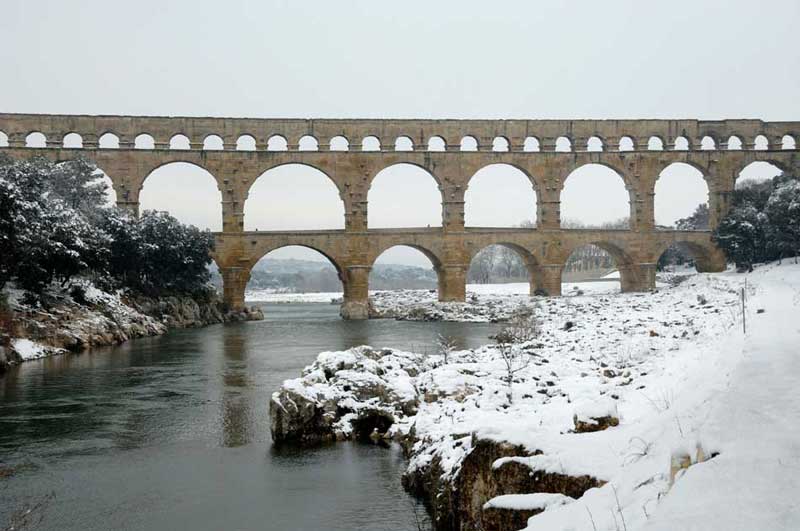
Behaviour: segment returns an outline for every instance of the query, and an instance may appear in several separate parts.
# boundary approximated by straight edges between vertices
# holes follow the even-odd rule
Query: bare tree
[[[438,354],[442,356],[444,365],[448,364],[449,355],[457,349],[457,345],[456,341],[453,337],[444,335],[442,334],[438,334],[437,339],[437,348]]]
[[[497,346],[506,368],[505,378],[507,386],[507,399],[509,405],[513,403],[513,382],[515,374],[525,369],[531,363],[531,355],[520,346],[525,343],[529,342],[538,337],[540,329],[536,314],[535,309],[529,313],[517,313],[511,319],[508,325],[494,336]]]

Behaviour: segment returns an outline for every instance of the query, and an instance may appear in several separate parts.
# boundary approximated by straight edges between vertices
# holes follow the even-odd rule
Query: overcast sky
[[[3,0],[0,15],[2,81],[0,85],[0,112],[141,114],[260,117],[581,118],[760,118],[768,120],[800,120],[800,59],[796,34],[800,21],[800,4],[797,0],[644,2],[640,0],[551,2],[421,1],[388,2],[214,1]],[[284,167],[260,179],[245,212],[252,229],[343,227],[342,207],[335,189],[321,174]],[[439,225],[440,200],[430,177],[410,169],[392,168],[380,176],[370,194],[370,225]],[[183,219],[214,228],[220,221],[217,194],[199,170],[167,167],[149,179],[142,198],[144,208],[167,208]],[[467,224],[508,225],[535,217],[532,189],[511,170],[489,169],[472,183],[467,208]],[[627,216],[627,198],[616,176],[588,168],[568,181],[561,212],[567,217],[594,223]],[[671,223],[705,200],[706,188],[692,172],[673,169],[657,188],[657,223]],[[388,258],[419,263],[411,254],[400,252]],[[196,195],[178,201],[171,196],[189,188]]]

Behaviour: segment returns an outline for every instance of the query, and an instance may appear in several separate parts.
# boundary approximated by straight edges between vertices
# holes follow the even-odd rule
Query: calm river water
[[[415,531],[415,503],[401,488],[400,477],[406,463],[398,449],[351,443],[331,445],[311,450],[273,449],[269,435],[268,398],[284,379],[294,377],[323,350],[338,350],[362,344],[432,351],[437,333],[452,335],[468,348],[485,343],[497,325],[458,323],[422,323],[387,320],[355,322],[340,321],[337,306],[322,304],[264,304],[266,321],[213,326],[201,329],[175,331],[161,337],[136,340],[118,347],[22,364],[0,378],[0,465],[15,467],[16,474],[0,481],[0,530],[4,527],[11,511],[26,501],[54,492],[39,530],[178,530]]]

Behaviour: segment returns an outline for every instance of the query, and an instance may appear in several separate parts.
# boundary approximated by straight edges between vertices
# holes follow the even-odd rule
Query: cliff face
[[[205,301],[198,301],[189,296],[156,298],[144,297],[131,297],[108,293],[92,288],[78,292],[49,294],[45,303],[31,304],[22,293],[11,291],[9,299],[8,317],[0,334],[5,338],[5,345],[0,352],[0,365],[15,363],[52,355],[86,350],[94,347],[116,345],[135,338],[164,334],[170,328],[187,328],[240,320],[255,320],[263,318],[260,310],[254,309],[236,313],[226,312],[221,301],[215,298]]]

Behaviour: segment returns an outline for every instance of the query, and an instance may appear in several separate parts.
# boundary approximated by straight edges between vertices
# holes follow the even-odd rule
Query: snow
[[[450,353],[447,365],[440,356],[385,350],[365,362],[363,349],[325,354],[298,379],[284,384],[307,393],[336,395],[365,369],[378,378],[369,381],[391,388],[406,401],[416,394],[419,403],[415,414],[406,414],[394,407],[392,435],[416,434],[408,469],[422,469],[437,459],[446,479],[454,475],[476,439],[502,441],[527,448],[528,454],[496,460],[495,468],[511,460],[537,470],[574,476],[589,475],[607,483],[569,504],[553,504],[529,520],[527,531],[545,530],[616,529],[779,530],[800,529],[800,507],[795,500],[800,487],[800,375],[797,364],[800,347],[800,265],[786,263],[763,266],[747,276],[733,273],[697,274],[648,294],[592,293],[534,300],[542,335],[522,346],[532,362],[515,376],[512,404],[506,400],[505,368],[496,346]],[[573,417],[586,420],[611,415],[620,418],[620,425],[592,433],[574,433]],[[502,285],[508,300],[497,304],[516,305],[515,296],[524,297],[527,285]],[[747,278],[747,334],[743,333],[740,292]],[[367,407],[370,397],[348,394],[348,406]],[[525,504],[525,498],[492,499],[494,504]],[[503,298],[483,287],[485,296]]]
[[[485,509],[507,509],[530,510],[545,510],[550,507],[567,504],[575,500],[571,497],[556,493],[534,493],[530,494],[514,494],[497,496],[488,501],[483,507]]]
[[[24,339],[14,339],[11,343],[11,347],[20,357],[23,361],[27,361],[37,359],[51,355],[53,350],[52,348],[46,346],[30,340],[22,338]]]

